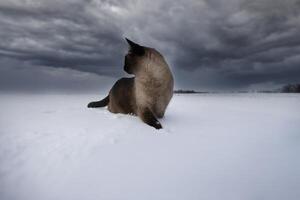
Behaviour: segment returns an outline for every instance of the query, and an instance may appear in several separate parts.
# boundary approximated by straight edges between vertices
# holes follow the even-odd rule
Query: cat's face
[[[143,60],[145,59],[145,55],[147,50],[147,48],[139,45],[133,42],[126,38],[127,43],[128,41],[129,46],[129,50],[126,56],[125,55],[124,69],[127,73],[131,74],[135,74],[137,72],[138,68],[139,66],[139,68],[143,67]]]

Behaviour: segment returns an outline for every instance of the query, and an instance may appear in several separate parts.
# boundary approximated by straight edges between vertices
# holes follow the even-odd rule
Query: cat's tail
[[[106,96],[105,98],[99,101],[91,102],[87,105],[88,108],[92,108],[103,107],[107,106],[109,102],[109,96]]]

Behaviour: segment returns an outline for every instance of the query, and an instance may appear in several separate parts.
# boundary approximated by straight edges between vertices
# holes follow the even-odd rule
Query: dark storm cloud
[[[88,2],[81,2],[67,1],[59,2],[47,1],[39,3],[35,2],[24,4],[24,1],[17,1],[14,3],[8,3],[0,6],[0,23],[1,29],[0,33],[2,40],[0,43],[0,53],[2,57],[8,57],[31,63],[33,65],[37,65],[55,67],[64,67],[75,68],[84,71],[93,71],[100,74],[110,71],[104,68],[111,68],[122,63],[114,58],[118,57],[121,58],[122,52],[122,48],[121,43],[122,39],[121,30],[115,25],[109,21],[109,17],[102,20],[87,13],[86,6]],[[110,70],[112,75],[114,70]],[[100,68],[95,67],[100,65]]]
[[[171,65],[175,75],[177,87],[198,88],[246,88],[255,85],[272,84],[276,86],[281,84],[300,81],[300,36],[300,0],[231,0],[225,1],[211,0],[143,1],[134,0],[126,1],[117,0],[111,1],[92,0],[84,1],[74,0],[58,1],[48,0],[42,1],[18,0],[0,1],[0,59],[16,60],[26,66],[43,66],[57,68],[70,68],[82,71],[118,77],[122,74],[123,57],[127,47],[124,41],[124,35],[147,46],[155,47],[162,52]],[[10,64],[15,65],[16,61]]]

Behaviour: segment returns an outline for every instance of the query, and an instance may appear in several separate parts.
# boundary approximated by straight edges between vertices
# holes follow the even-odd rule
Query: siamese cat
[[[172,74],[163,56],[156,50],[152,48],[142,46],[133,42],[126,38],[125,38],[129,45],[129,50],[125,58],[124,69],[127,73],[135,75],[131,78],[121,78],[112,87],[107,97],[99,101],[88,103],[89,108],[103,107],[108,106],[108,110],[113,113],[133,114],[139,116],[142,121],[151,126],[157,129],[163,128],[157,118],[162,118],[169,103],[173,95],[173,90],[174,82]]]

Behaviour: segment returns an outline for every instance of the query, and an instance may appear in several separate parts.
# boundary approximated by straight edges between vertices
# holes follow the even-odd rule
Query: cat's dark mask
[[[132,53],[139,56],[143,56],[145,54],[145,50],[143,46],[139,46],[141,45],[135,43],[127,38],[125,38],[127,42],[129,45],[129,53]]]

